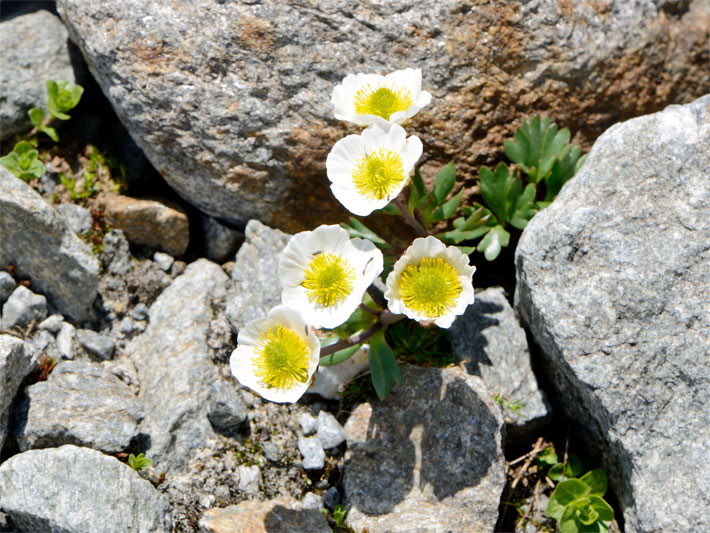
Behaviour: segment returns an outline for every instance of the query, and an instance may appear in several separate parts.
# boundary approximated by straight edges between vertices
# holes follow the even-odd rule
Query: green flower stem
[[[363,303],[362,302],[359,306],[359,307],[368,313],[377,316],[379,316],[380,312],[375,310]]]
[[[424,226],[411,215],[406,207],[399,198],[395,198],[392,202],[399,210],[402,215],[407,223],[409,225],[414,229],[418,237],[424,237],[428,236],[428,233]]]
[[[44,127],[48,126],[51,121],[53,118],[51,114],[47,114],[44,119],[41,126]],[[33,128],[28,135],[28,137],[32,137],[33,135],[38,134],[40,130],[37,126],[33,127]]]
[[[385,309],[380,315],[379,319],[379,323],[385,326],[392,324],[401,320],[405,318],[405,315],[401,314],[395,314]]]
[[[368,339],[384,326],[378,322],[366,330],[348,339],[339,341],[320,350],[320,356],[323,357],[363,342]]]

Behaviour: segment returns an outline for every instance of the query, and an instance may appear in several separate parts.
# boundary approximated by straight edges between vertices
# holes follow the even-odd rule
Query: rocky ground
[[[0,166],[0,531],[371,531],[553,531],[556,523],[543,513],[552,489],[538,459],[549,446],[561,457],[580,455],[587,471],[600,466],[608,472],[615,531],[708,530],[710,355],[710,97],[708,57],[696,44],[708,36],[707,5],[695,0],[673,10],[667,3],[582,2],[575,7],[512,4],[506,16],[448,1],[425,17],[412,5],[397,21],[438,53],[425,54],[438,107],[424,114],[418,129],[443,132],[441,143],[430,138],[429,173],[448,158],[462,158],[463,179],[479,162],[497,157],[493,146],[528,109],[553,112],[576,125],[591,151],[582,170],[523,232],[512,265],[492,268],[474,253],[476,301],[446,334],[400,325],[387,333],[400,361],[403,383],[381,402],[369,385],[367,349],[339,367],[320,367],[309,393],[293,406],[268,402],[241,386],[230,374],[228,360],[242,326],[280,302],[276,264],[291,233],[333,214],[303,182],[317,180],[331,140],[341,134],[315,95],[346,72],[327,61],[317,73],[290,70],[303,37],[331,44],[356,63],[362,53],[333,38],[333,26],[357,27],[359,40],[379,50],[385,45],[366,36],[392,34],[392,23],[374,6],[344,12],[337,2],[321,2],[317,15],[298,4],[230,7],[222,3],[203,21],[210,30],[194,48],[180,46],[192,27],[178,2],[167,2],[166,18],[116,3],[63,0],[52,2],[7,3],[0,26],[3,56],[21,76],[0,75],[2,156],[31,128],[25,111],[44,100],[44,79],[64,79],[85,85],[85,95],[56,143],[37,138],[45,174],[25,183]],[[302,33],[291,43],[271,21],[304,21]],[[508,48],[530,34],[523,49],[531,64],[524,68]],[[585,79],[575,105],[551,106]],[[561,40],[577,47],[566,55],[540,52]],[[142,470],[129,467],[130,457],[143,453],[153,464]],[[228,9],[235,34],[218,35]],[[212,107],[200,107],[190,91],[203,90]],[[479,36],[473,49],[456,48],[469,33]],[[511,103],[530,86],[537,92],[522,104]],[[560,35],[543,38],[534,28],[550,26]],[[451,23],[439,45],[433,29]],[[613,40],[599,37],[629,23]],[[461,144],[459,129],[476,136]],[[667,35],[682,36],[669,51]],[[331,54],[324,43],[312,53]],[[401,61],[418,62],[413,51]],[[238,51],[224,43],[234,37]]]

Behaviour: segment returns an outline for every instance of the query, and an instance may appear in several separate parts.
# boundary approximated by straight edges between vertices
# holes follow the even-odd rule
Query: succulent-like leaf
[[[319,366],[329,366],[339,364],[345,361],[358,351],[361,345],[357,343],[357,345],[352,346],[328,355],[322,356],[319,361]],[[341,340],[337,337],[333,338],[332,337],[325,340],[328,341],[335,339],[331,342],[322,342],[322,348]]]
[[[489,229],[485,236],[479,243],[477,247],[477,250],[484,253],[484,257],[489,261],[492,261],[497,258],[500,253],[501,249],[509,244],[510,237],[510,233],[506,231],[502,225],[495,225]]]
[[[44,120],[45,116],[45,112],[39,108],[35,107],[28,110],[28,115],[31,121],[35,127],[39,128]]]
[[[589,496],[590,504],[597,512],[599,517],[600,521],[608,522],[614,519],[614,512],[610,505],[601,497],[593,494]]]
[[[392,380],[399,385],[401,382],[401,375],[394,354],[385,339],[384,333],[384,329],[381,329],[370,338],[370,349],[369,354],[372,383],[380,399],[385,400],[391,390]]]
[[[63,81],[58,83],[53,80],[48,80],[46,83],[48,94],[48,108],[51,115],[61,120],[69,120],[71,117],[66,112],[74,108],[79,102],[84,90],[82,86],[71,84],[67,81]]]
[[[599,496],[603,496],[606,492],[608,483],[606,472],[602,469],[595,469],[587,473],[579,479],[588,485],[590,490],[590,494]]]

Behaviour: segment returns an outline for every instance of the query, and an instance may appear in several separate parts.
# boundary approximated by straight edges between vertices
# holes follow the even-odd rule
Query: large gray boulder
[[[141,533],[169,533],[172,529],[169,500],[132,469],[114,458],[90,449],[66,445],[59,448],[29,451],[13,456],[0,466],[0,507],[21,531],[64,533],[113,533],[118,531]]]
[[[710,531],[710,438],[710,204],[710,94],[684,106],[670,106],[662,112],[614,125],[597,140],[581,172],[564,187],[557,200],[533,219],[524,232],[516,252],[517,284],[516,305],[543,351],[544,365],[569,415],[580,423],[588,441],[604,461],[623,512],[626,531]]]
[[[627,0],[559,2],[522,1],[473,3],[464,0],[379,2],[349,2],[342,0],[241,2],[110,0],[58,0],[57,8],[95,76],[123,123],[159,172],[185,198],[212,216],[241,224],[252,218],[293,233],[345,215],[331,194],[324,172],[326,156],[335,141],[353,130],[335,121],[329,101],[333,89],[349,72],[386,72],[409,67],[422,68],[425,88],[434,94],[434,101],[408,127],[422,136],[430,164],[424,169],[425,178],[454,158],[461,176],[474,184],[478,165],[500,153],[504,136],[510,135],[522,116],[543,110],[561,123],[582,126],[581,141],[589,141],[615,121],[699,96],[708,84],[707,55],[700,52],[708,41],[710,7],[706,0],[674,3],[655,0]]]
[[[458,362],[462,362],[469,373],[481,377],[489,390],[501,407],[506,423],[506,438],[512,441],[528,437],[547,423],[552,414],[546,395],[538,386],[537,380],[532,370],[526,334],[520,325],[514,311],[500,287],[495,287],[476,292],[474,304],[468,307],[465,313],[454,321],[449,331],[449,338],[454,357]]]
[[[60,364],[52,371],[47,380],[27,387],[14,415],[16,419],[15,435],[19,449],[23,451],[33,448],[57,447],[66,444],[74,444],[91,448],[107,453],[123,452],[137,434],[138,423],[143,419],[142,409],[129,387],[98,364],[81,361],[68,361]]]
[[[31,344],[13,336],[1,334],[0,339],[0,449],[1,450],[8,432],[9,412],[10,405],[13,401],[24,378],[35,368],[38,354]]]
[[[145,332],[133,340],[126,348],[135,365],[141,385],[139,399],[144,406],[145,418],[139,430],[149,437],[149,445],[145,453],[154,460],[157,468],[167,470],[178,468],[186,462],[190,450],[207,445],[216,435],[208,418],[210,405],[222,403],[215,396],[212,384],[220,378],[212,359],[213,354],[208,344],[211,325],[226,295],[229,278],[219,266],[204,259],[191,263],[156,300],[149,310],[149,324]]]
[[[45,84],[47,80],[77,82],[72,64],[72,60],[81,62],[81,58],[70,52],[67,30],[59,18],[47,11],[41,10],[34,13],[18,16],[0,24],[0,50],[3,50],[3,67],[0,71],[0,140],[4,140],[19,132],[33,128],[26,112],[33,107],[39,107],[47,110],[47,93]]]
[[[454,531],[493,531],[497,520],[501,492],[505,484],[505,460],[503,454],[503,420],[499,410],[480,379],[457,367],[444,369],[424,368],[401,365],[402,385],[394,388],[385,402],[359,404],[345,425],[348,447],[345,458],[344,487],[347,509],[347,524],[357,531],[367,529],[371,532]]]
[[[79,239],[66,225],[62,217],[31,188],[4,168],[0,166],[0,268],[6,268],[8,264],[16,265],[18,276],[29,278],[34,290],[45,295],[56,310],[74,320],[81,321],[92,317],[92,304],[97,295],[99,263],[88,246]]]

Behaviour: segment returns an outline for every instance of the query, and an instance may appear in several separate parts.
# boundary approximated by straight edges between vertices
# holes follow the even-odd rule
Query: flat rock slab
[[[172,528],[169,503],[166,497],[128,466],[113,458],[91,449],[67,445],[59,448],[29,451],[13,456],[0,466],[0,508],[11,517],[14,524],[22,531],[38,532],[42,531],[80,533],[113,533],[118,531],[139,533],[170,532]]]
[[[15,436],[20,450],[61,446],[65,444],[75,444],[108,453],[117,453],[125,450],[137,432],[137,427],[143,416],[142,408],[128,386],[98,364],[81,361],[69,361],[58,364],[46,380],[27,387],[17,407]]]
[[[62,217],[37,193],[21,180],[17,178],[4,167],[0,167],[0,268],[6,268],[9,263],[17,267],[18,276],[30,279],[32,290],[46,296],[56,310],[74,320],[81,321],[89,319],[92,315],[92,304],[97,295],[99,263],[87,245],[80,240],[66,225]]]
[[[539,387],[531,366],[529,349],[525,332],[519,323],[515,313],[505,296],[502,288],[496,287],[476,292],[474,304],[468,307],[464,315],[456,319],[449,330],[449,338],[455,359],[463,363],[468,373],[480,376],[501,407],[506,423],[506,439],[513,440],[530,436],[547,422],[551,415],[551,409],[544,392]]]
[[[14,336],[2,334],[0,339],[0,450],[1,450],[8,432],[9,409],[23,380],[35,367],[39,353],[32,345]]]
[[[186,3],[182,0],[139,2],[132,0],[58,0],[57,7],[96,78],[124,124],[155,167],[182,196],[210,215],[241,223],[253,218],[292,233],[344,218],[347,214],[333,198],[325,174],[326,155],[337,140],[354,131],[334,119],[330,99],[333,88],[350,72],[386,72],[409,67],[422,68],[425,88],[434,94],[434,100],[407,127],[421,135],[431,164],[424,167],[425,179],[453,159],[461,176],[475,185],[478,165],[501,154],[503,137],[510,136],[522,117],[542,110],[564,125],[582,125],[581,140],[590,141],[615,121],[699,96],[708,88],[707,55],[702,53],[710,35],[710,8],[706,0],[679,3],[654,0],[580,0],[573,2],[466,2],[451,0],[431,3],[412,0],[397,2],[349,2],[342,0]]]
[[[710,94],[684,106],[671,106],[662,112],[615,125],[597,140],[583,168],[563,189],[556,201],[533,219],[524,232],[516,252],[517,285],[516,306],[542,349],[546,369],[572,419],[579,420],[591,445],[606,462],[613,486],[623,511],[626,531],[710,531],[710,438],[710,231]]]
[[[152,458],[158,469],[169,470],[184,465],[190,450],[206,445],[215,435],[208,417],[211,385],[219,379],[208,342],[210,327],[217,308],[215,304],[225,299],[229,278],[219,266],[202,258],[192,264],[163,291],[150,308],[148,326],[145,332],[133,340],[127,347],[127,352],[135,364],[141,386],[139,396],[145,411],[145,418],[139,430],[149,436],[149,444],[146,455]]]
[[[345,424],[348,447],[345,458],[344,487],[347,511],[347,524],[358,532],[367,528],[371,532],[453,531],[493,531],[497,520],[501,492],[505,484],[505,463],[502,447],[503,417],[480,378],[468,375],[462,368],[430,369],[401,365],[402,385],[395,388],[384,402],[359,404]]]
[[[236,505],[220,508],[211,509],[205,512],[199,523],[200,533],[291,533],[295,532],[304,533],[328,533],[332,531],[326,519],[318,509],[311,509],[305,508],[298,502],[289,499],[281,498],[276,500],[260,501],[244,501]]]
[[[81,57],[69,48],[68,33],[60,19],[48,11],[41,10],[34,13],[20,16],[0,23],[0,50],[3,50],[3,67],[0,71],[0,129],[0,140],[8,139],[16,133],[31,129],[32,125],[27,114],[32,107],[47,109],[47,94],[45,82],[48,80],[77,82],[71,60],[81,64]]]

